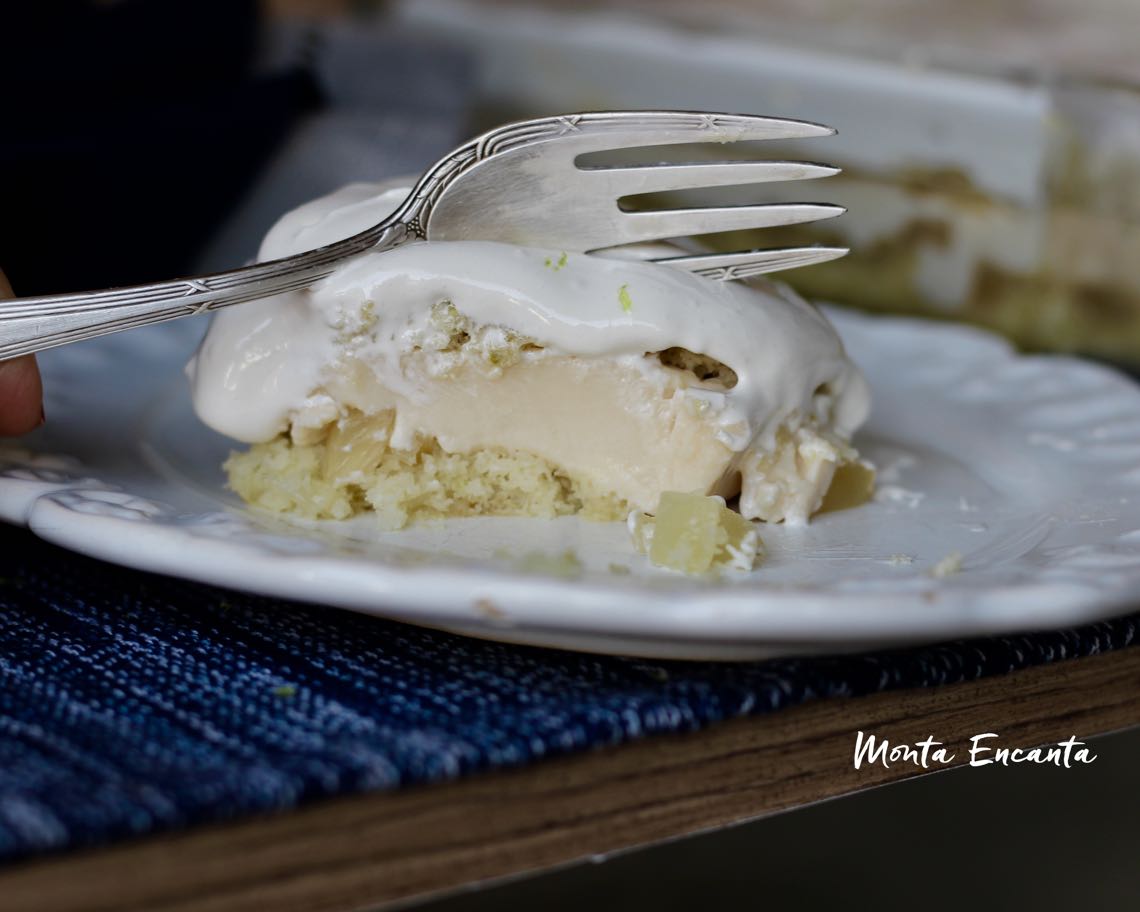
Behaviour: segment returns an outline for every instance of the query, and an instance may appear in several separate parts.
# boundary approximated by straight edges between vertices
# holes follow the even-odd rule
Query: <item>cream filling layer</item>
[[[396,416],[388,444],[401,449],[413,449],[418,439],[435,437],[446,452],[461,452],[496,447],[539,455],[600,492],[613,492],[641,510],[652,511],[662,490],[707,491],[717,488],[736,454],[715,437],[715,424],[704,415],[698,401],[681,395],[679,384],[616,361],[594,362],[571,356],[540,356],[513,365],[496,376],[468,364],[442,377],[424,377],[414,399],[383,386],[365,363],[353,362],[326,385],[327,394],[336,402],[369,414],[393,408]]]

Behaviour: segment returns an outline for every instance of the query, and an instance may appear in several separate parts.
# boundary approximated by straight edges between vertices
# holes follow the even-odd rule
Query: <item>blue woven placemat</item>
[[[323,797],[432,782],[664,732],[691,731],[730,717],[769,712],[819,697],[852,696],[895,688],[952,683],[1127,646],[1136,640],[1140,614],[1073,630],[972,641],[858,656],[780,660],[743,664],[653,662],[488,643],[326,608],[293,604],[132,571],[77,556],[0,524],[0,862],[299,805]]]

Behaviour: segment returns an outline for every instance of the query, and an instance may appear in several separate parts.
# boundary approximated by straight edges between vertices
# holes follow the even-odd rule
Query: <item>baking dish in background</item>
[[[916,313],[970,321],[1001,331],[1025,348],[1082,352],[1137,368],[1140,364],[1140,71],[1123,48],[1124,30],[1140,12],[1113,0],[1098,0],[1096,15],[1081,13],[1102,30],[1074,33],[1074,20],[1047,0],[1018,5],[1021,11],[1039,6],[1040,16],[1023,22],[993,13],[965,26],[977,3],[930,6],[897,0],[876,3],[860,29],[830,1],[811,5],[812,17],[776,0],[748,4],[719,0],[693,12],[676,3],[528,4],[466,0],[419,0],[395,6],[395,18],[467,46],[475,56],[476,91],[484,122],[561,110],[660,107],[746,111],[811,119],[837,126],[840,135],[828,140],[762,146],[757,155],[824,160],[844,167],[844,173],[816,185],[769,185],[744,195],[735,188],[707,192],[702,199],[725,202],[820,200],[846,205],[850,214],[818,225],[766,230],[750,237],[712,239],[733,248],[817,242],[848,244],[853,252],[842,260],[784,274],[804,294],[873,310]]]

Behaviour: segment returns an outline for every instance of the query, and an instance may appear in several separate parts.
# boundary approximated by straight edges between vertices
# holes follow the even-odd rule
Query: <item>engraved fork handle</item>
[[[0,304],[0,360],[131,328],[199,314],[260,297],[304,287],[330,274],[343,258],[369,250],[386,250],[416,236],[406,219],[408,207],[403,208],[383,222],[345,240],[295,256],[205,276],[100,291],[14,299]]]

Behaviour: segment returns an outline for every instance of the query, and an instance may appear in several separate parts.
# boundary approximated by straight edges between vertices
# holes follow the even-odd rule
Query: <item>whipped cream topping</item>
[[[812,423],[847,438],[866,417],[870,398],[861,374],[848,359],[832,326],[820,312],[781,286],[752,287],[705,279],[683,271],[634,260],[526,248],[484,241],[410,243],[389,251],[359,255],[310,288],[240,305],[219,312],[188,370],[197,414],[212,428],[246,443],[266,441],[296,425],[309,426],[329,420],[337,405],[327,396],[347,371],[366,364],[378,385],[412,406],[433,395],[431,343],[433,309],[449,301],[471,324],[485,328],[473,348],[493,346],[505,331],[538,343],[522,354],[525,359],[600,359],[664,386],[671,375],[669,394],[690,401],[723,446],[739,456],[775,446],[777,428]],[[379,221],[405,198],[406,185],[354,184],[285,215],[266,236],[258,257],[263,260],[286,256],[340,240]],[[675,375],[648,354],[676,347],[707,356],[732,368],[738,381],[728,390],[693,382],[676,389]],[[645,385],[630,383],[628,409],[640,409]],[[409,446],[416,429],[406,424],[404,433],[393,436],[393,446]],[[441,377],[450,368],[439,358]]]

